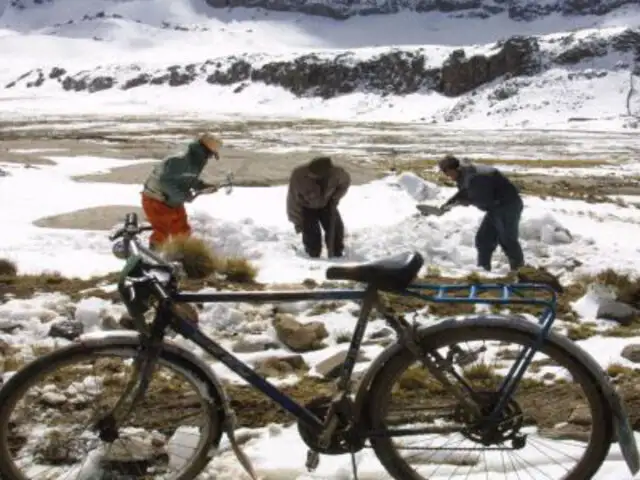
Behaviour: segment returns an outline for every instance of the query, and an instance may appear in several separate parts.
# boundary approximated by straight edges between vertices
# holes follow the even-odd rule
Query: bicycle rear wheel
[[[410,480],[457,478],[478,479],[523,479],[586,480],[592,478],[606,458],[613,436],[613,428],[609,409],[589,371],[566,351],[547,341],[536,355],[503,415],[498,431],[488,444],[483,444],[482,432],[462,409],[458,400],[406,349],[388,361],[373,381],[370,390],[369,413],[374,434],[370,438],[375,453],[389,474],[395,479]],[[535,337],[518,329],[504,328],[504,322],[493,327],[471,321],[462,321],[423,339],[422,344],[429,351],[436,351],[451,362],[455,371],[480,395],[483,411],[488,412],[495,403],[495,393],[518,353],[526,346],[532,345]]]
[[[102,437],[92,428],[96,421],[110,411],[121,396],[132,372],[132,364],[138,353],[134,346],[118,345],[93,347],[77,344],[55,351],[32,362],[13,376],[0,391],[0,478],[15,480],[43,480],[66,478],[77,480],[131,480],[136,479],[191,480],[204,468],[209,460],[209,451],[221,428],[213,413],[213,404],[201,391],[202,382],[192,372],[162,355],[155,368],[145,398],[139,402],[120,428],[109,438]]]

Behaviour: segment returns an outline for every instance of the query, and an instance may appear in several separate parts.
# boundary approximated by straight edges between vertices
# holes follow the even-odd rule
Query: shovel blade
[[[419,212],[424,216],[431,216],[435,215],[438,216],[442,215],[442,212],[440,208],[436,206],[429,205],[417,204],[416,207]]]

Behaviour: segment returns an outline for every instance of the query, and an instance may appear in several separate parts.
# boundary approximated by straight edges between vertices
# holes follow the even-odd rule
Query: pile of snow
[[[433,200],[438,197],[439,189],[437,185],[431,182],[426,181],[417,175],[411,172],[404,172],[397,176],[397,183],[400,187],[404,188],[407,192],[416,202],[420,202],[428,200]]]

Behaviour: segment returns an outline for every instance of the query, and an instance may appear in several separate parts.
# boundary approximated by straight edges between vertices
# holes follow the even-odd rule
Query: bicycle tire
[[[592,478],[604,463],[614,437],[614,428],[608,403],[600,392],[588,369],[567,352],[548,340],[539,351],[548,355],[570,371],[586,396],[591,411],[593,428],[588,447],[579,462],[562,480],[587,480]],[[451,327],[434,334],[423,337],[420,342],[423,347],[434,349],[449,345],[466,341],[495,340],[519,344],[531,344],[535,337],[518,329],[505,327],[504,323],[493,326],[489,323],[479,325],[471,319],[454,322]],[[371,430],[384,430],[384,420],[379,412],[385,412],[394,381],[417,360],[407,349],[403,349],[383,366],[371,383],[367,412]],[[392,437],[370,437],[371,444],[377,458],[392,478],[399,480],[426,480],[400,457],[392,442]]]
[[[23,473],[15,466],[9,447],[9,421],[13,409],[30,387],[34,386],[42,376],[55,372],[59,368],[79,362],[109,356],[118,356],[133,359],[140,354],[135,345],[126,345],[115,341],[111,344],[86,346],[80,343],[70,345],[42,356],[28,364],[11,377],[0,390],[0,478],[8,480],[27,480]],[[169,353],[163,351],[158,359],[159,365],[168,367],[181,374],[195,387],[202,401],[206,423],[205,431],[197,447],[197,451],[172,480],[192,480],[206,467],[210,460],[210,451],[222,428],[215,413],[214,402],[202,394],[198,386],[202,384],[202,376],[190,365],[185,365],[171,358]]]

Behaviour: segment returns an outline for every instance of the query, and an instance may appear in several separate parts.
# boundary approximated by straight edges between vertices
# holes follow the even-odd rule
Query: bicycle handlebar
[[[140,233],[153,230],[152,226],[148,224],[139,225],[138,220],[138,215],[135,213],[130,213],[125,216],[124,225],[116,230],[113,234],[109,235],[109,239],[113,242],[121,237],[123,241],[123,248],[126,255],[129,251],[135,255],[143,255],[152,260],[160,266],[170,269],[173,273],[175,266],[165,260],[142,244],[137,237]]]

